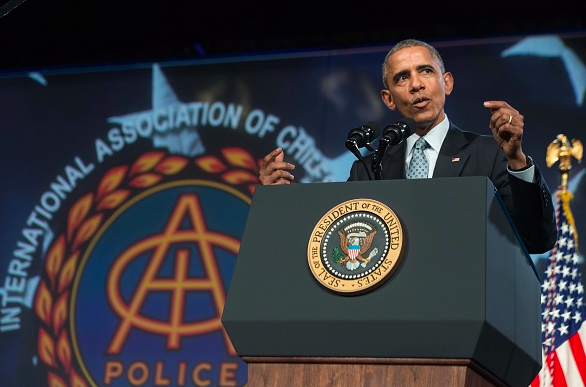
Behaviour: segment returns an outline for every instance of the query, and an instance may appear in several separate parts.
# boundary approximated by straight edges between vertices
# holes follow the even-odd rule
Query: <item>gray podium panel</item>
[[[490,180],[484,177],[301,184],[256,187],[222,318],[223,324],[238,354],[249,357],[355,357],[471,359],[510,385],[528,385],[541,367],[540,285],[531,262],[500,203]],[[385,204],[399,217],[404,233],[404,247],[402,259],[393,275],[381,286],[362,295],[348,296],[337,294],[322,286],[313,276],[308,265],[307,250],[312,231],[322,216],[335,206],[350,199],[373,199]]]

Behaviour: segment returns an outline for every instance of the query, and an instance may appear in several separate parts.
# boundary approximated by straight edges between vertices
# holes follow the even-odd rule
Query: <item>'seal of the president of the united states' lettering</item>
[[[393,211],[383,203],[370,199],[353,199],[335,206],[324,214],[313,229],[308,245],[307,256],[310,270],[319,283],[330,290],[340,294],[349,295],[361,294],[382,285],[391,275],[400,262],[404,237],[401,224]]]

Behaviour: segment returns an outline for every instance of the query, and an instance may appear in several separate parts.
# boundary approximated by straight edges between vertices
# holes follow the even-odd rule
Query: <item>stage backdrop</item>
[[[354,157],[344,146],[349,130],[371,120],[383,127],[403,118],[388,110],[380,100],[382,62],[390,46],[179,62],[143,63],[113,67],[46,69],[33,72],[4,74],[0,79],[1,116],[0,167],[0,382],[5,386],[244,386],[247,379],[246,364],[239,359],[222,327],[220,320],[262,157],[279,145],[285,150],[287,160],[295,164],[296,183],[314,183],[345,180]],[[560,133],[585,142],[586,34],[434,42],[455,79],[455,91],[447,98],[447,116],[462,129],[489,134],[489,112],[483,106],[484,100],[505,100],[525,115],[524,149],[541,168],[552,191],[561,183],[557,165],[546,167],[545,149]],[[586,236],[584,168],[574,160],[569,189],[576,195],[572,207],[579,233]],[[541,271],[545,256],[532,256]],[[267,252],[279,259],[283,252]]]

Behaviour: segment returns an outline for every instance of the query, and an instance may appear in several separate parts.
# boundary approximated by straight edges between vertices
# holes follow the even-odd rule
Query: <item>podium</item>
[[[250,387],[279,386],[528,386],[541,368],[540,283],[531,259],[519,239],[491,181],[486,176],[413,180],[398,180],[259,186],[255,191],[222,316],[222,323],[238,355],[247,363]],[[376,289],[356,295],[339,294],[326,288],[314,277],[308,264],[308,243],[316,225],[322,216],[339,204],[354,199],[371,199],[386,204],[400,220],[404,236],[401,259],[392,275]]]

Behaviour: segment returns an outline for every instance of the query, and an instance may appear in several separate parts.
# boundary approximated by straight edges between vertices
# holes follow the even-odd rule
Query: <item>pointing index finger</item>
[[[508,107],[508,104],[504,101],[485,101],[484,103],[484,107],[488,108],[493,112],[499,109],[504,107]]]

